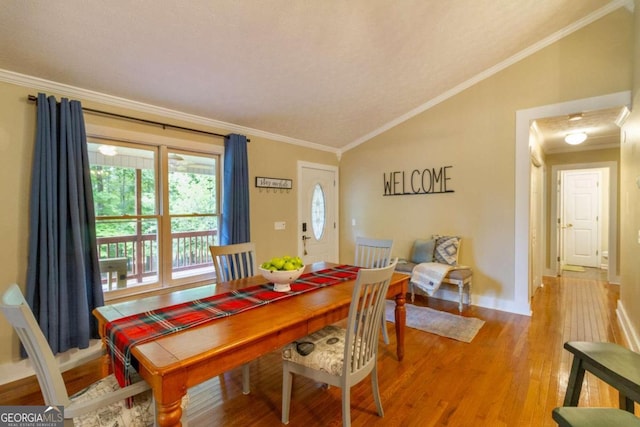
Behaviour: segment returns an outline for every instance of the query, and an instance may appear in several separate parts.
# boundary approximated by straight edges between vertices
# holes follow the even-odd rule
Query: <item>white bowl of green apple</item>
[[[303,272],[305,267],[301,259],[298,257],[282,256],[284,257],[275,257],[268,261],[264,262],[260,265],[259,269],[263,277],[274,284],[274,290],[278,292],[285,292],[290,291],[290,284],[297,279],[298,279]]]

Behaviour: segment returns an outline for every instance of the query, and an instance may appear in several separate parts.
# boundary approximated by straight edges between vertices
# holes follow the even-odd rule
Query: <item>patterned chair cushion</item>
[[[460,244],[460,237],[456,236],[433,236],[436,238],[436,242],[434,254],[434,260],[437,262],[449,265],[457,265],[459,242]]]
[[[116,427],[120,426],[135,427],[145,427],[154,425],[154,402],[151,394],[151,390],[133,396],[133,404],[131,408],[127,408],[125,399],[113,404],[109,405],[87,414],[74,418],[74,426],[91,427]],[[88,400],[110,393],[120,388],[115,376],[111,374],[70,397],[72,401],[76,402]],[[188,395],[184,396],[181,407],[185,410],[188,402]]]
[[[282,351],[282,358],[313,369],[323,371],[333,375],[341,375],[343,367],[344,349],[346,333],[346,329],[330,325],[284,347]]]
[[[109,405],[87,414],[74,418],[74,425],[85,427],[107,427],[124,426],[141,427],[152,426],[154,422],[154,414],[153,401],[150,390],[133,397],[133,404],[131,408],[127,408],[125,400]],[[70,397],[71,401],[83,401],[107,394],[120,388],[120,387],[114,375],[109,375]]]

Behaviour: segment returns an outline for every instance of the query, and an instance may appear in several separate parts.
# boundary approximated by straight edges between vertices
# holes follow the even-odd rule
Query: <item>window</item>
[[[213,278],[213,267],[209,250],[209,245],[218,244],[220,154],[207,154],[169,147],[109,141],[89,138],[88,148],[96,218],[96,235],[101,268],[103,288],[105,292],[123,293],[196,282]]]
[[[314,236],[316,240],[320,240],[324,232],[325,220],[326,213],[325,210],[325,196],[321,184],[316,184],[312,195],[311,208],[311,220]]]

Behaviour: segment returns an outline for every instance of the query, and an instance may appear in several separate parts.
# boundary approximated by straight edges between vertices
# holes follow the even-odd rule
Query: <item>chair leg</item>
[[[459,312],[461,313],[463,309],[463,297],[464,281],[461,281],[458,286],[459,300],[458,309],[459,307]]]
[[[619,390],[619,408],[631,413],[635,413],[635,404],[633,400],[627,397],[621,392]]]
[[[414,303],[415,297],[415,295],[414,286],[412,282],[409,282],[409,289],[411,296],[411,303]]]
[[[250,368],[249,363],[245,363],[247,364],[242,365],[242,382],[243,394],[246,395],[250,393]]]
[[[292,384],[293,374],[288,370],[283,363],[283,377],[282,400],[282,409],[281,420],[283,424],[289,424],[289,417],[291,397]]]
[[[382,418],[384,415],[383,407],[382,406],[379,391],[378,381],[377,368],[377,364],[371,372],[372,387],[372,391],[378,414]]]
[[[582,366],[582,360],[574,355],[573,361],[568,382],[563,406],[578,406],[579,399],[585,372],[585,370]]]
[[[381,329],[382,331],[383,339],[385,344],[387,345],[390,343],[388,333],[386,324],[386,320],[385,313],[383,312]]]
[[[350,415],[350,387],[343,384],[342,389],[342,411],[343,427],[350,427],[350,420],[351,422]]]

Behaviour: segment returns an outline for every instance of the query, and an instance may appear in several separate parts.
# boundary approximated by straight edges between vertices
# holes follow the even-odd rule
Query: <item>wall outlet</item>
[[[274,229],[277,230],[285,230],[286,228],[286,222],[284,221],[279,221],[274,223]]]

